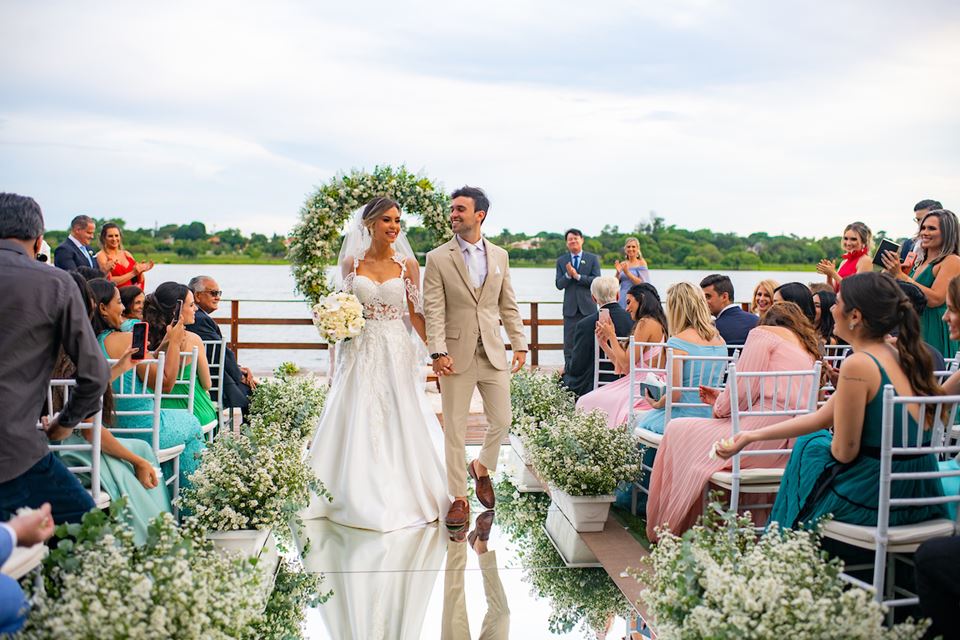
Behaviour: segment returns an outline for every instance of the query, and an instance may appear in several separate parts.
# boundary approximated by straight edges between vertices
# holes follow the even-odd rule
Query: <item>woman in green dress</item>
[[[849,343],[855,353],[842,362],[835,392],[824,406],[814,412],[755,431],[740,432],[731,444],[717,443],[716,453],[727,459],[752,442],[797,437],[770,518],[786,528],[815,527],[819,518],[830,513],[839,522],[873,526],[877,525],[883,387],[891,383],[899,396],[943,394],[933,375],[932,359],[920,341],[919,317],[894,280],[883,273],[865,273],[844,278],[833,310],[836,335]],[[893,527],[947,516],[944,505],[890,508],[890,523]],[[944,495],[938,479],[893,482],[891,498],[932,497]],[[933,454],[893,459],[892,472],[928,472],[937,470],[937,460]],[[894,446],[916,446],[916,407],[910,408],[908,442],[904,442],[899,411],[895,417]],[[898,329],[896,346],[887,343],[886,336]],[[922,432],[926,443],[932,434],[929,423]],[[833,425],[833,434],[826,430]]]
[[[143,312],[144,321],[149,322],[149,349],[155,349],[166,343],[167,328],[176,320],[173,316],[180,300],[182,302],[179,320],[184,326],[193,324],[195,320],[196,307],[193,294],[185,285],[173,282],[165,282],[158,286],[154,293],[147,295],[144,301]],[[179,380],[169,393],[185,396],[189,393],[189,379],[192,367],[196,367],[193,413],[204,427],[217,421],[216,409],[208,392],[212,384],[205,346],[199,336],[189,331],[184,331],[179,341],[179,352],[189,352],[196,346],[198,350],[197,362],[189,362]],[[169,409],[188,409],[188,399],[184,398],[164,398],[160,406]]]
[[[911,282],[919,287],[927,299],[927,307],[920,319],[923,340],[938,350],[946,358],[954,358],[960,348],[960,341],[950,338],[949,330],[943,319],[946,307],[947,284],[960,273],[960,231],[955,213],[942,209],[929,212],[921,220],[916,261],[909,277],[900,268],[899,257],[893,252],[887,252],[883,258],[884,266],[893,277]]]

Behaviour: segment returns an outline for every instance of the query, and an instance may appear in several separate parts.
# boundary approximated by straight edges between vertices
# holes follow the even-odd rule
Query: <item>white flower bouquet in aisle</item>
[[[333,344],[348,339],[359,336],[365,324],[362,305],[355,295],[344,292],[337,292],[329,295],[313,306],[312,311],[313,322],[323,340],[329,344]]]

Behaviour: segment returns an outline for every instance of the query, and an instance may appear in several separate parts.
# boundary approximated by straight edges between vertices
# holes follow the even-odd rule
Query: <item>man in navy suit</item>
[[[596,360],[596,341],[595,328],[599,318],[600,311],[598,310],[580,320],[575,327],[571,361],[563,376],[564,385],[579,397],[593,390],[594,372],[598,364]],[[614,276],[596,277],[591,286],[592,301],[599,305],[601,310],[608,310],[617,336],[630,336],[634,323],[628,312],[617,303],[619,292],[619,282]],[[612,367],[608,365],[601,370],[608,370],[612,373]]]
[[[730,277],[720,274],[712,274],[703,279],[700,284],[709,309],[716,319],[715,326],[727,344],[741,345],[745,343],[748,333],[757,325],[759,320],[757,316],[742,309],[740,305],[734,302],[734,290]]]
[[[68,271],[74,270],[78,267],[84,267],[99,268],[93,253],[89,246],[95,235],[95,222],[91,217],[84,215],[78,215],[71,222],[71,233],[54,251],[54,265]]]
[[[197,307],[194,324],[188,325],[187,330],[196,334],[206,341],[223,339],[218,323],[209,315],[217,310],[222,293],[216,281],[212,277],[200,275],[193,278],[188,282],[188,287],[193,293]],[[240,408],[246,418],[249,404],[249,398],[257,383],[249,369],[238,365],[235,354],[229,348],[225,355],[224,370],[221,374],[221,390],[224,395],[223,407]],[[207,350],[208,360],[212,363],[220,361],[213,345],[208,345]]]
[[[586,316],[595,313],[597,308],[591,296],[590,289],[592,282],[601,275],[600,261],[597,255],[583,251],[583,233],[578,229],[573,228],[566,231],[565,238],[569,253],[560,256],[556,263],[556,288],[564,291],[563,311],[564,331],[564,357],[565,369],[570,367],[572,355],[574,331],[578,322]]]

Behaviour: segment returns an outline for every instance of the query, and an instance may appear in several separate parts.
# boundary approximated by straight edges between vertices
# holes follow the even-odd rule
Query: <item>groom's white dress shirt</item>
[[[470,243],[464,240],[457,234],[456,238],[462,252],[465,264],[473,281],[475,288],[479,289],[483,284],[487,276],[487,270],[486,249],[484,245],[484,241],[482,237],[477,243]]]

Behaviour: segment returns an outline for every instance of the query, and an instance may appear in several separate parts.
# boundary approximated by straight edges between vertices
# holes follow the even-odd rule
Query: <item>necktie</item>
[[[580,259],[580,255],[575,255],[573,258],[573,265],[575,270],[579,270]]]
[[[479,269],[477,263],[479,251],[475,245],[469,244],[471,245],[467,245],[468,256],[467,267],[475,288],[479,289],[483,283],[480,282]]]
[[[91,257],[89,249],[85,246],[83,246],[81,250],[84,254],[87,260],[90,267],[93,267],[93,261]]]

